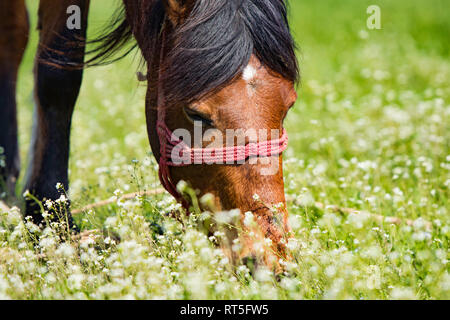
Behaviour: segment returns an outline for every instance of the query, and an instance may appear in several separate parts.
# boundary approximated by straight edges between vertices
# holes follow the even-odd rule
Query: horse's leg
[[[68,189],[68,161],[69,157],[71,118],[81,85],[83,73],[82,69],[67,68],[67,65],[83,63],[85,50],[84,45],[80,45],[80,39],[84,39],[86,35],[89,0],[41,0],[39,8],[39,20],[40,40],[35,65],[35,107],[32,143],[29,157],[30,161],[24,191],[28,191],[39,200],[55,200],[61,197],[61,191],[56,188],[57,183],[61,183],[66,192]],[[33,222],[39,225],[43,220],[39,205],[29,197],[26,200],[26,216],[32,217]],[[69,29],[67,21],[78,11],[67,11],[69,7],[73,8],[74,4],[81,9],[80,28],[76,28],[76,24],[70,24],[73,28]],[[68,209],[68,204],[63,204],[54,213],[64,214],[58,218],[67,219],[70,227],[74,228],[72,218]]]
[[[14,197],[16,181],[18,177],[20,168],[20,161],[18,148],[16,106],[16,85],[18,70],[27,44],[29,28],[28,18],[24,0],[19,0],[15,1],[0,1],[0,28],[2,31],[0,34],[0,200],[5,196]]]

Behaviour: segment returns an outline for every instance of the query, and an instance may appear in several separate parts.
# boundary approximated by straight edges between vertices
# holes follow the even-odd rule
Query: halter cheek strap
[[[161,39],[160,59],[159,63],[158,78],[157,109],[157,131],[160,147],[159,173],[159,177],[160,181],[163,186],[177,201],[182,202],[184,207],[188,208],[188,205],[181,195],[177,190],[176,187],[171,178],[169,165],[165,156],[167,153],[166,149],[167,145],[164,134],[163,136],[159,128],[161,124],[165,124],[165,112],[164,108],[165,104],[162,81],[163,58],[166,53],[165,51],[166,33],[166,28],[164,27],[166,19],[160,33]]]
[[[219,164],[233,164],[243,162],[251,157],[268,157],[281,154],[287,148],[288,142],[288,136],[286,130],[283,129],[282,136],[278,139],[248,144],[244,146],[238,146],[218,148],[191,148],[177,137],[173,133],[167,126],[165,122],[165,103],[162,82],[158,81],[158,108],[157,130],[160,146],[159,175],[160,180],[164,188],[188,209],[188,204],[177,190],[176,186],[171,177],[170,167],[180,167],[194,165]],[[159,75],[159,79],[162,79],[161,75],[163,63],[163,57],[165,54],[165,44],[166,34],[165,29],[162,32],[162,42],[160,58]],[[180,152],[176,155],[178,159],[173,159],[173,152],[175,148]],[[182,158],[185,161],[175,161]]]

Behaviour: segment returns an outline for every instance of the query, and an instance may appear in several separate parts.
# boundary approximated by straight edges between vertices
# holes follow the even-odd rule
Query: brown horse
[[[83,71],[79,66],[96,65],[110,62],[113,55],[126,46],[129,41],[137,44],[148,67],[146,78],[148,85],[146,104],[147,129],[154,156],[161,162],[166,141],[158,127],[162,121],[168,130],[183,129],[194,136],[198,123],[203,134],[211,128],[229,138],[228,130],[254,130],[282,131],[284,118],[297,97],[294,86],[298,78],[298,70],[292,37],[289,30],[286,5],[283,0],[123,0],[122,12],[105,35],[92,42],[96,45],[91,59],[85,62],[85,40],[88,18],[89,0],[40,0],[39,19],[40,42],[35,65],[35,96],[36,104],[30,162],[24,188],[40,199],[56,199],[60,196],[54,185],[61,183],[68,190],[68,162],[71,119],[81,83]],[[252,212],[264,236],[272,241],[273,252],[285,257],[285,240],[289,230],[285,202],[281,152],[268,154],[255,161],[247,153],[241,163],[209,164],[202,162],[180,166],[168,165],[163,176],[166,188],[184,180],[201,195],[209,193],[214,196],[214,206],[216,210],[240,209],[244,221],[245,212]],[[5,165],[1,172],[4,182],[0,190],[13,195],[19,171],[15,90],[18,68],[27,42],[28,22],[24,0],[0,1],[0,25],[3,31],[0,37],[0,143],[4,150]],[[74,5],[80,9],[80,28],[67,28],[68,7]],[[42,222],[41,212],[33,201],[27,201],[25,213],[37,224]],[[244,146],[278,139],[272,133],[264,137],[244,136]],[[254,257],[256,250],[248,237],[240,257]],[[270,167],[278,168],[270,174],[260,173]],[[236,145],[240,135],[232,135],[231,143]],[[205,148],[209,145],[203,140],[197,148]],[[271,208],[277,206],[282,218]],[[68,216],[71,227],[76,228]]]

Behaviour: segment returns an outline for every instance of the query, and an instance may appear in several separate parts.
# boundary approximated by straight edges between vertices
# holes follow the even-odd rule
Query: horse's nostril
[[[258,267],[258,260],[256,256],[255,255],[251,255],[243,258],[242,259],[242,264],[246,266],[250,270],[250,274],[253,275],[254,275],[256,270]]]

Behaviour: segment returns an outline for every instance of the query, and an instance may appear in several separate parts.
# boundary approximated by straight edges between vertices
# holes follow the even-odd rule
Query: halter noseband
[[[180,195],[170,177],[170,167],[180,167],[205,164],[209,165],[216,164],[238,164],[252,157],[269,157],[281,154],[287,148],[288,142],[288,136],[286,130],[283,129],[283,135],[278,139],[264,141],[257,143],[250,143],[244,146],[238,146],[218,148],[191,148],[183,141],[176,137],[163,121],[157,121],[157,128],[160,144],[159,176],[162,184],[175,198],[180,199]]]
[[[268,157],[278,155],[287,149],[288,141],[288,135],[284,128],[280,138],[256,143],[250,143],[244,146],[238,146],[218,148],[191,148],[184,142],[174,135],[172,131],[168,128],[165,121],[163,85],[158,81],[157,132],[160,145],[159,174],[160,181],[166,190],[186,207],[188,207],[186,202],[178,191],[171,177],[170,171],[170,167],[180,167],[193,165],[218,164],[225,164],[227,165],[242,162],[251,157]],[[165,45],[166,32],[162,29],[162,41],[160,57],[159,76],[161,80],[161,74]],[[175,161],[173,158],[173,152],[176,147],[181,152],[176,155],[189,161]]]

